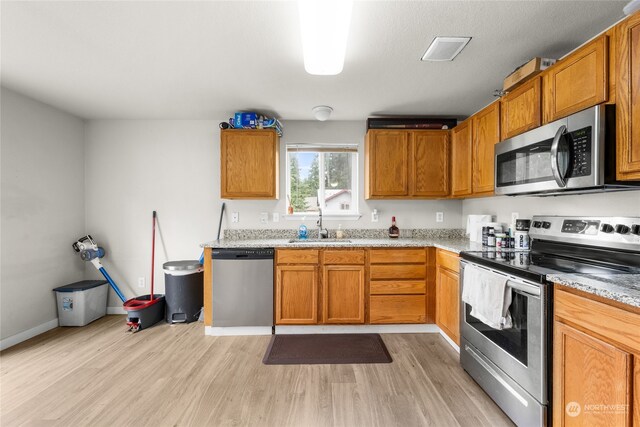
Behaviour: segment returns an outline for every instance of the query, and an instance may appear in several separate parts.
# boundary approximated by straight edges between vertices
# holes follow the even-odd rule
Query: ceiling
[[[338,76],[309,76],[304,70],[296,1],[109,1],[61,2],[1,1],[1,84],[83,118],[154,119],[216,119],[228,117],[236,110],[256,110],[288,120],[311,120],[313,106],[324,104],[334,107],[333,120],[360,120],[373,115],[439,115],[468,116],[493,100],[493,90],[501,87],[503,78],[519,65],[536,56],[558,58],[622,18],[623,1],[355,1],[344,69]],[[454,62],[424,62],[418,61],[435,35],[470,36],[474,38]]]

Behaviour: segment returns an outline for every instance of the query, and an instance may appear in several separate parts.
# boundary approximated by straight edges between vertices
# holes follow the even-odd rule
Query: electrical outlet
[[[146,286],[146,282],[145,277],[139,277],[138,280],[138,287],[141,288],[145,288]]]
[[[272,220],[275,224],[275,222],[279,222],[279,213],[275,212],[273,213],[272,214]]]
[[[268,222],[269,215],[268,212],[261,212],[260,215],[260,222],[263,224],[267,224]]]
[[[515,212],[512,212],[511,215],[511,224],[514,224],[519,217],[519,213]]]
[[[377,210],[378,209],[374,209],[372,213],[371,214],[371,222],[378,222],[379,218],[379,216]]]
[[[436,222],[443,222],[444,220],[444,213],[442,212],[436,212]]]
[[[238,223],[239,221],[239,213],[237,212],[233,212],[232,215],[232,223]]]

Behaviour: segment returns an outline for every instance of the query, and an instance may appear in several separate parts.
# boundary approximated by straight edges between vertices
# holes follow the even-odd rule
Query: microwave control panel
[[[570,144],[570,151],[572,160],[571,165],[571,172],[569,176],[574,177],[588,176],[591,175],[592,137],[592,127],[590,126],[569,133],[568,138],[567,138]]]

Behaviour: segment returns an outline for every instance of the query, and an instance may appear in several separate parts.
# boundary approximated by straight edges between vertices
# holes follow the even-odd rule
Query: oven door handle
[[[474,267],[482,269],[494,274],[507,278],[507,286],[533,296],[541,296],[541,291],[540,287],[517,279],[512,276],[507,275],[497,271],[478,264],[472,263],[465,261],[459,261],[463,269],[467,265],[473,265]]]
[[[566,126],[562,125],[557,131],[554,137],[551,147],[550,152],[551,168],[553,176],[558,186],[562,188],[566,187],[566,181],[565,176],[562,175],[560,171],[559,158],[558,154],[559,150],[560,142],[567,130]]]
[[[521,395],[509,384],[487,363],[471,348],[467,345],[465,345],[466,352],[470,355],[499,383],[517,399],[523,406],[528,407],[528,401]]]

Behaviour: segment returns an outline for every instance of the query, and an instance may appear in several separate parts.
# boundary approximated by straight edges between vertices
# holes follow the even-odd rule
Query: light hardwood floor
[[[394,360],[392,364],[366,365],[317,365],[265,366],[261,362],[270,337],[204,337],[202,323],[170,326],[164,323],[136,334],[125,333],[124,316],[108,316],[82,328],[58,328],[0,353],[0,424],[4,426],[27,425],[68,426],[216,426],[220,425],[275,426],[484,426],[512,425],[506,416],[459,366],[457,353],[437,334],[384,334],[383,338]]]

